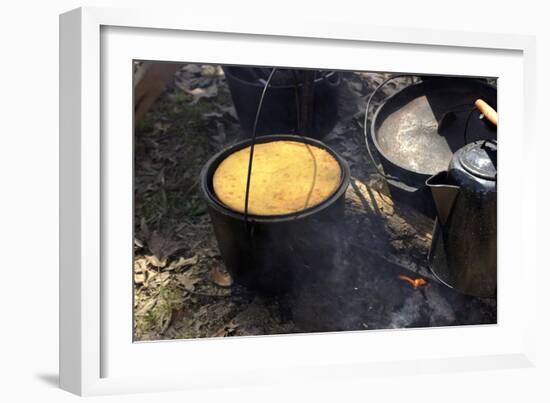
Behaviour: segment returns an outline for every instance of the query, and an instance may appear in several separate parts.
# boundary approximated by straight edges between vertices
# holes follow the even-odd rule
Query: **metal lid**
[[[497,145],[495,140],[480,140],[463,147],[459,152],[458,159],[463,168],[472,175],[485,179],[495,181],[497,173]]]

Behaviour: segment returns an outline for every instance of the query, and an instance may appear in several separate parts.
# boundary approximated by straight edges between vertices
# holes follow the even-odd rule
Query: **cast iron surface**
[[[478,141],[462,148],[455,153],[449,165],[449,169],[433,176],[426,183],[431,187],[438,212],[438,216],[435,226],[429,258],[430,267],[435,276],[449,286],[469,295],[485,297],[492,297],[496,295],[497,279],[497,195],[496,188],[497,166],[497,151],[496,142],[488,141]]]
[[[496,88],[480,81],[457,79],[443,79],[434,81],[423,82],[410,86],[391,97],[381,106],[375,116],[373,130],[373,140],[378,152],[390,161],[403,169],[416,173],[429,176],[446,169],[455,151],[464,146],[464,131],[465,121],[476,99],[482,98],[496,108]],[[469,125],[467,135],[469,141],[496,138],[496,129],[491,124],[479,119],[472,119]],[[444,124],[439,124],[446,114],[448,115]],[[449,111],[454,113],[448,116]]]
[[[298,133],[297,123],[299,113],[297,109],[295,84],[293,75],[288,74],[289,70],[278,70],[274,83],[269,88],[264,99],[262,116],[258,124],[257,130],[258,136],[281,133]],[[269,70],[250,67],[223,66],[226,78],[241,126],[249,136],[252,132],[254,121],[259,101]],[[318,73],[313,85],[312,122],[312,130],[308,133],[310,137],[320,138],[332,130],[338,119],[339,72],[326,72],[322,75]],[[301,97],[303,93],[303,86],[298,76],[298,96]]]
[[[201,189],[207,203],[210,216],[220,251],[227,268],[234,278],[236,282],[266,294],[276,294],[280,295],[299,292],[306,282],[310,285],[320,276],[330,270],[335,257],[339,252],[340,241],[334,224],[342,221],[344,213],[344,195],[349,182],[349,169],[346,162],[331,149],[319,141],[305,137],[289,135],[262,136],[255,140],[256,144],[274,141],[289,140],[308,143],[325,149],[333,155],[339,163],[342,173],[340,185],[333,195],[320,204],[297,213],[275,216],[259,216],[249,215],[247,226],[243,214],[230,210],[219,201],[213,192],[212,177],[217,167],[227,156],[242,148],[249,146],[252,141],[246,140],[224,150],[211,158],[201,172]]]
[[[387,99],[376,111],[371,126],[371,138],[386,174],[394,178],[389,183],[392,196],[411,205],[429,216],[436,215],[430,193],[425,187],[425,181],[432,175],[447,168],[454,152],[465,145],[464,131],[467,120],[470,116],[466,137],[468,142],[483,139],[496,139],[496,129],[488,122],[478,119],[476,114],[470,115],[475,99],[482,98],[496,109],[496,88],[481,80],[453,78],[436,78],[423,81],[405,88]]]

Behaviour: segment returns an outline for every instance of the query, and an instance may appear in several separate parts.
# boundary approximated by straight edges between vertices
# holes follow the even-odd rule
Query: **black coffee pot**
[[[429,178],[425,183],[431,190],[436,207],[437,214],[428,261],[432,273],[444,284],[465,294],[482,297],[496,297],[497,279],[497,195],[496,189],[497,169],[497,140],[482,140],[468,144],[455,152],[452,158],[447,171],[441,172]]]

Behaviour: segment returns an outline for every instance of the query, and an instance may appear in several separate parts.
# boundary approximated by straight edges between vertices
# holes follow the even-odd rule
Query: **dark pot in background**
[[[492,124],[469,115],[476,99],[483,98],[496,109],[497,99],[497,89],[483,80],[441,77],[422,77],[422,81],[404,88],[387,98],[377,109],[371,123],[369,141],[374,144],[376,153],[385,173],[389,178],[388,185],[393,199],[410,206],[430,218],[435,218],[436,212],[430,189],[424,184],[431,176],[446,168],[454,152],[469,142],[484,139],[496,139],[497,133],[496,129]],[[403,122],[407,122],[411,115],[415,116],[416,125],[412,129],[416,135],[415,141],[408,142],[398,141],[400,134],[398,128],[405,126]],[[418,147],[430,150],[430,155],[418,154]],[[464,139],[464,129],[469,116],[467,139]],[[423,164],[423,169],[414,169],[417,163]],[[393,123],[383,127],[384,122],[390,119]],[[384,146],[384,142],[391,144],[396,143],[400,146]],[[448,123],[442,124],[443,119]]]
[[[293,134],[298,132],[295,84],[294,80],[288,71],[279,70],[274,78],[280,76],[279,80],[274,80],[266,93],[263,104],[261,118],[258,123],[257,132],[258,136],[273,134],[289,133]],[[266,69],[251,67],[223,66],[224,73],[226,78],[241,126],[247,136],[251,135],[260,97],[267,77]],[[313,125],[310,135],[316,138],[321,138],[330,132],[338,120],[338,101],[340,77],[337,72],[318,72],[314,82],[313,109]],[[298,94],[302,96],[302,84],[298,83]]]
[[[201,189],[206,200],[213,227],[223,259],[228,270],[236,282],[261,293],[272,295],[284,295],[299,292],[300,288],[327,273],[331,268],[340,248],[340,238],[338,234],[338,227],[343,224],[345,191],[349,183],[349,169],[345,161],[331,149],[319,141],[310,138],[290,135],[274,135],[257,138],[255,144],[283,140],[289,140],[308,143],[327,150],[339,163],[342,174],[340,185],[332,196],[320,204],[296,214],[273,216],[248,216],[249,226],[245,225],[244,215],[229,209],[219,202],[214,193],[212,180],[214,172],[222,161],[234,152],[250,145],[251,141],[246,140],[230,147],[212,157],[204,167],[201,173]]]

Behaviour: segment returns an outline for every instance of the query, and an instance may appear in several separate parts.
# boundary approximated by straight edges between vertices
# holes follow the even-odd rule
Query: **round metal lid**
[[[485,179],[495,181],[497,173],[497,146],[496,141],[482,140],[470,144],[462,148],[459,152],[458,159],[463,168],[472,175]]]

